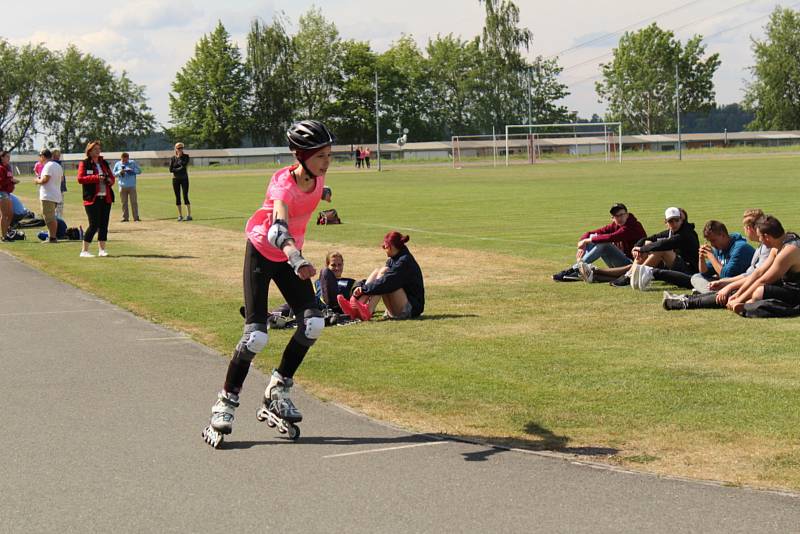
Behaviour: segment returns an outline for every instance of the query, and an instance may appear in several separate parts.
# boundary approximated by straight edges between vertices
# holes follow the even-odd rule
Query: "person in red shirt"
[[[610,208],[611,220],[610,224],[584,233],[577,244],[576,259],[577,263],[565,270],[553,275],[554,281],[582,281],[578,268],[581,263],[591,264],[601,257],[609,268],[628,266],[633,263],[632,250],[636,242],[647,235],[642,225],[633,214],[629,213],[625,204],[617,203]]]
[[[84,207],[87,214],[89,224],[84,235],[80,257],[94,257],[88,250],[93,238],[97,233],[99,249],[98,256],[103,257],[108,256],[106,249],[107,236],[111,206],[114,201],[113,185],[116,179],[110,167],[101,155],[101,143],[97,141],[88,142],[85,153],[87,157],[79,163],[77,179],[82,186]]]
[[[210,422],[202,433],[204,441],[216,449],[222,443],[224,436],[231,433],[235,410],[239,405],[239,396],[252,361],[266,346],[268,339],[267,327],[268,313],[267,306],[269,283],[273,281],[298,318],[298,327],[285,348],[279,365],[271,374],[257,418],[296,440],[300,432],[296,424],[302,420],[302,415],[290,399],[293,377],[308,351],[320,336],[324,327],[324,317],[319,307],[311,280],[317,269],[301,255],[306,228],[322,197],[326,173],[331,161],[331,148],[336,138],[320,121],[304,120],[292,125],[287,132],[290,149],[294,152],[297,162],[276,172],[270,180],[263,205],[249,219],[246,226],[247,243],[245,254],[243,279],[245,306],[245,322],[243,335],[235,348],[227,371],[223,388],[217,395],[217,402],[212,406]]]
[[[14,178],[12,169],[10,163],[10,153],[4,150],[0,152],[0,229],[2,241],[13,241],[7,238],[7,234],[13,219],[13,205],[10,194],[14,192],[15,186],[19,181]]]

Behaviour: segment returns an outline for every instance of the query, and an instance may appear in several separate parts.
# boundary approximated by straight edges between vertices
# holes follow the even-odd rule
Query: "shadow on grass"
[[[612,456],[619,452],[617,449],[605,447],[567,447],[570,437],[558,435],[534,422],[529,422],[525,427],[525,432],[531,435],[538,437],[540,439],[533,441],[525,441],[526,445],[533,450],[551,450],[557,452],[582,456]]]
[[[117,258],[132,258],[155,259],[198,259],[194,256],[182,255],[150,254],[113,254],[108,257],[112,259]]]
[[[424,314],[420,316],[413,319],[418,321],[435,320],[460,319],[463,318],[476,318],[481,316],[474,314]]]

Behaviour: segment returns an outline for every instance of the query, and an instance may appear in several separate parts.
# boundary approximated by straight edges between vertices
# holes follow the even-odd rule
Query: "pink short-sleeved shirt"
[[[269,242],[267,236],[269,229],[273,222],[273,216],[274,200],[282,200],[288,207],[288,223],[289,233],[294,239],[297,248],[302,250],[306,230],[309,219],[316,209],[321,199],[325,176],[317,176],[315,188],[307,193],[301,190],[292,176],[291,171],[298,166],[291,166],[280,169],[273,175],[267,188],[266,196],[262,207],[253,214],[247,223],[245,231],[249,240],[264,257],[274,262],[284,262],[288,260],[287,256]]]

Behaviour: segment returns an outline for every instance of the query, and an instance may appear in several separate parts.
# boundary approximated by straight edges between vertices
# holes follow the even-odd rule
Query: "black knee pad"
[[[317,308],[309,308],[304,311],[302,322],[298,323],[297,329],[293,337],[299,344],[307,347],[311,347],[321,335],[325,325],[324,314]]]
[[[242,337],[237,345],[233,355],[233,359],[243,360],[249,362],[253,360],[256,354],[262,351],[268,342],[268,336],[267,325],[263,323],[253,323],[245,325]]]

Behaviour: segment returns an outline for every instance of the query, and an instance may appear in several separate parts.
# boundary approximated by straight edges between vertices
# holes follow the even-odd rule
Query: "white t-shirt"
[[[40,200],[46,200],[59,203],[63,201],[61,189],[61,183],[63,175],[63,170],[60,164],[53,161],[48,161],[42,169],[41,176],[50,176],[50,178],[46,183],[39,186],[39,196]]]

